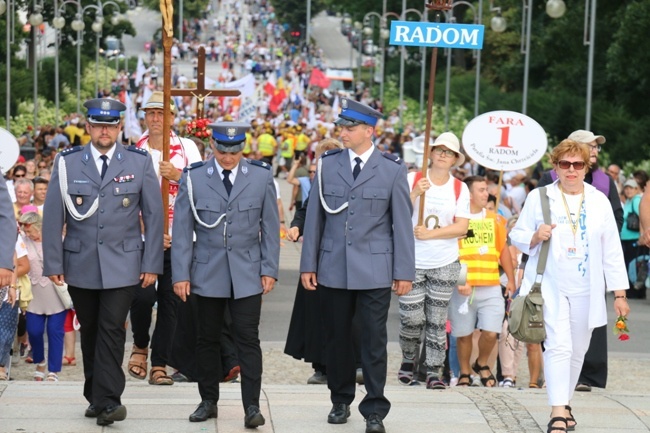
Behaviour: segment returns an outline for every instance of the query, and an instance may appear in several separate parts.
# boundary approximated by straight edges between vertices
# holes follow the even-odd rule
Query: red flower
[[[618,338],[618,339],[622,341],[626,341],[630,339],[630,338],[629,334],[620,334]]]

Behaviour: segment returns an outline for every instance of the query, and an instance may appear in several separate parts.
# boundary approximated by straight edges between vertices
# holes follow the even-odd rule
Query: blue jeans
[[[43,315],[26,312],[27,331],[32,349],[33,363],[38,364],[44,361],[45,357],[44,350],[44,333],[47,325],[48,345],[48,371],[57,373],[61,372],[64,340],[64,324],[67,313],[67,310],[51,315]]]

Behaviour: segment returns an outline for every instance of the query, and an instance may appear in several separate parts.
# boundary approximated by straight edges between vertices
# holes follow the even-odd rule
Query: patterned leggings
[[[428,373],[439,373],[439,369],[444,365],[446,344],[446,331],[447,311],[452,292],[457,283],[461,267],[458,261],[442,267],[433,269],[416,269],[416,278],[410,293],[399,298],[400,324],[399,343],[405,358],[413,359],[418,352],[420,338],[423,327],[425,327],[426,358],[424,362]]]

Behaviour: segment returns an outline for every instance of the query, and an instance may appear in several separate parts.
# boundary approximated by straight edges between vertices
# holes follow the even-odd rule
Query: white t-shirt
[[[455,217],[470,218],[470,197],[468,188],[465,183],[461,182],[460,194],[457,201],[454,187],[455,177],[451,176],[445,185],[437,186],[429,179],[431,187],[425,194],[424,221],[428,228],[443,227],[453,224]],[[439,268],[458,260],[459,254],[458,242],[457,238],[448,239],[415,240],[415,264],[417,269],[430,269]],[[420,196],[415,201],[412,219],[413,227],[417,226],[420,202]],[[412,190],[416,172],[411,172],[407,177],[410,189]]]

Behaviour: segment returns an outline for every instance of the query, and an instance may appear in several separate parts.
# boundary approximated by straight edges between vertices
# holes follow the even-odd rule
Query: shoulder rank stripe
[[[186,172],[195,168],[203,166],[205,163],[205,161],[198,161],[184,168],[183,171]]]
[[[60,152],[60,155],[65,156],[82,150],[84,148],[81,146],[74,146],[74,147],[64,150]]]
[[[271,166],[267,163],[263,161],[255,160],[248,159],[247,161],[252,165],[255,166],[262,167],[268,170],[272,169],[271,168]]]
[[[338,148],[336,149],[331,149],[325,152],[321,155],[321,158],[327,157],[328,156],[337,154],[343,151],[345,149]]]
[[[127,150],[146,156],[150,154],[144,149],[140,148],[139,148],[134,145],[130,145],[132,146],[127,146],[126,149]]]
[[[394,154],[386,152],[382,152],[382,156],[398,164],[401,164],[403,161],[400,157]]]

